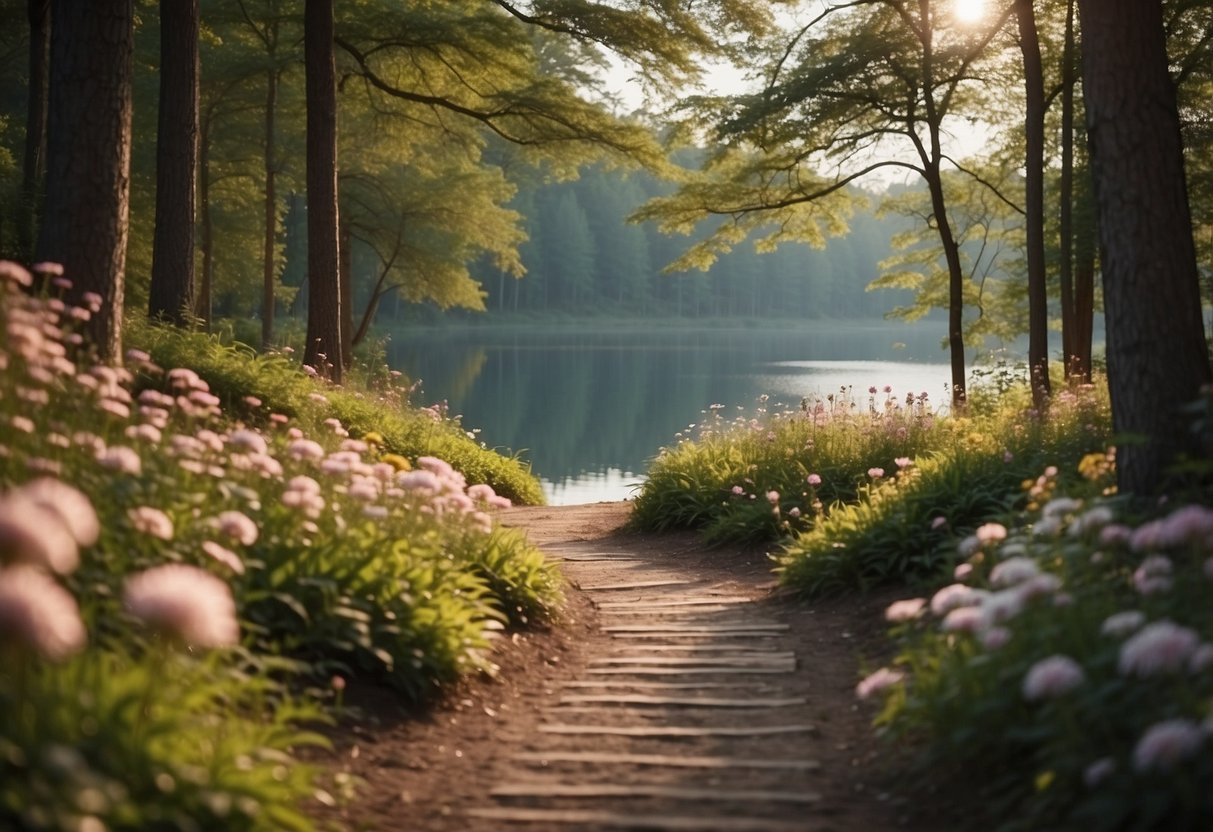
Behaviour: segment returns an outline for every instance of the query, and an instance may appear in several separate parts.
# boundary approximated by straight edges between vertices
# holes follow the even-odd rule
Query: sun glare
[[[957,21],[964,24],[969,24],[974,23],[980,20],[985,16],[986,10],[986,0],[952,0],[953,13]]]

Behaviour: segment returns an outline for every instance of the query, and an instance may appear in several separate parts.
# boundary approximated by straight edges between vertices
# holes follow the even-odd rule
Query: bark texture
[[[96,293],[102,300],[84,332],[105,361],[119,358],[129,210],[133,33],[133,0],[53,0],[49,99],[46,202],[37,248],[37,260],[60,262],[73,283],[68,299],[80,304],[85,293]]]
[[[1169,75],[1160,0],[1080,0],[1079,8],[1083,37],[1083,79],[1102,253],[1109,381],[1115,431],[1137,439],[1123,442],[1116,453],[1121,491],[1144,494],[1163,489],[1167,467],[1186,453],[1200,452],[1178,409],[1194,399],[1211,377],[1203,326],[1175,91]]]
[[[149,307],[149,315],[179,325],[186,325],[194,314],[195,300],[194,254],[199,136],[199,0],[166,0],[160,3],[161,57],[157,144],[155,225]]]
[[[307,0],[305,7],[305,39],[307,131],[308,319],[304,362],[335,382],[342,380],[342,359],[338,196],[337,173],[337,131],[333,7],[333,0]]]
[[[45,164],[50,32],[51,23],[50,0],[29,0],[27,7],[29,30],[29,83],[20,213],[17,219],[17,249],[19,258],[27,259],[33,254]]]

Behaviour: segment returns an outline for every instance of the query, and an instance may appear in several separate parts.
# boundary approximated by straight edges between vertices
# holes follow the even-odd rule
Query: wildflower
[[[908,468],[913,466],[913,460],[908,457],[897,457],[894,461],[899,470]]]
[[[913,598],[895,602],[886,608],[884,616],[887,621],[894,623],[899,623],[911,620],[920,616],[926,605],[926,598]]]
[[[1040,574],[1040,570],[1036,562],[1030,558],[1024,557],[1012,557],[996,565],[990,573],[990,583],[996,587],[1006,587],[1020,584]]]
[[[253,544],[258,538],[259,531],[255,522],[239,511],[230,510],[222,512],[212,520],[212,524],[218,532],[235,541],[246,546]]]
[[[23,484],[17,493],[58,516],[79,546],[89,546],[96,542],[100,533],[100,522],[91,502],[84,493],[56,478],[42,477]]]
[[[111,446],[97,453],[97,460],[103,467],[117,472],[137,477],[142,471],[141,459],[137,452],[131,448],[124,446]]]
[[[397,483],[402,487],[409,490],[420,491],[438,492],[441,488],[441,484],[437,475],[428,470],[414,470],[400,473],[397,477]]]
[[[807,480],[808,485],[814,487],[820,486],[822,482],[822,478],[818,474],[814,473],[808,475]]]
[[[867,676],[856,686],[856,694],[861,699],[866,699],[902,681],[904,677],[904,673],[886,668],[882,668]]]
[[[362,512],[364,516],[373,519],[386,519],[389,515],[389,511],[385,506],[379,505],[368,505],[363,507]]]
[[[980,633],[979,639],[984,649],[990,651],[999,649],[1007,644],[1010,640],[1012,635],[1010,630],[1004,627],[999,626],[989,628]]]
[[[799,507],[792,507],[788,512],[788,516],[793,519],[798,519],[801,515],[801,511]]]
[[[1157,548],[1172,548],[1184,545],[1213,545],[1213,510],[1200,505],[1188,505],[1177,509],[1164,518],[1144,524],[1135,531],[1130,540],[1130,544],[1135,551]]]
[[[1093,762],[1084,768],[1083,779],[1086,786],[1090,788],[1094,788],[1103,782],[1115,772],[1116,768],[1116,763],[1114,759],[1110,757],[1103,757]]]
[[[175,368],[168,371],[168,377],[171,387],[176,390],[208,389],[208,387],[193,370],[186,368]]]
[[[984,622],[984,617],[980,606],[963,606],[951,610],[944,619],[941,625],[942,630],[946,632],[975,632],[981,628]]]
[[[201,544],[202,551],[211,558],[228,567],[237,574],[244,574],[245,570],[244,563],[237,554],[216,542],[207,540]]]
[[[1131,528],[1122,524],[1109,524],[1100,529],[1099,539],[1099,543],[1104,546],[1121,546],[1126,545],[1130,542],[1133,532]]]
[[[86,635],[76,602],[72,595],[42,571],[29,566],[17,566],[0,570],[0,642],[14,642],[52,661],[60,660],[80,650],[85,645]]]
[[[315,441],[302,438],[292,440],[287,446],[286,453],[294,459],[304,461],[316,461],[322,459],[325,454],[323,447]]]
[[[1045,504],[1042,510],[1042,515],[1046,517],[1062,517],[1071,514],[1082,507],[1082,501],[1077,499],[1065,497],[1060,497],[1052,500]]]
[[[1172,575],[1173,567],[1171,560],[1164,555],[1152,555],[1145,558],[1133,575],[1134,586],[1141,595],[1149,595],[1169,590],[1173,584],[1173,579]]]
[[[1076,537],[1084,535],[1106,527],[1114,520],[1114,513],[1109,507],[1101,505],[1092,508],[1075,518],[1070,525],[1069,534]]]
[[[159,444],[162,439],[162,431],[154,425],[149,423],[142,423],[137,425],[130,425],[125,429],[124,434],[127,438],[147,442],[151,444]]]
[[[885,473],[884,469],[879,467],[875,467],[868,469],[868,476],[874,479],[879,479],[883,477]]]
[[[1162,673],[1173,673],[1182,669],[1200,642],[1194,631],[1165,620],[1146,625],[1121,646],[1118,662],[1118,668],[1121,674],[1127,676],[1149,677]]]
[[[993,543],[1001,541],[1007,537],[1007,531],[1006,527],[999,523],[990,522],[983,525],[976,529],[975,534],[979,542],[983,544]]]
[[[956,566],[954,570],[954,578],[958,581],[964,580],[970,576],[974,568],[972,564],[968,563],[964,563]]]
[[[229,446],[243,452],[261,454],[267,453],[268,448],[265,439],[258,432],[245,429],[240,429],[232,432],[228,437]]]
[[[990,626],[1004,623],[1018,616],[1023,609],[1027,598],[1018,586],[1014,588],[994,593],[985,599],[981,607],[984,626]]]
[[[780,493],[775,490],[771,490],[766,493],[766,498],[769,503],[773,505],[778,505],[780,498]]]
[[[940,515],[932,519],[931,524],[931,530],[938,530],[947,526],[948,522],[945,516]]]
[[[0,280],[6,283],[28,287],[32,286],[32,277],[29,271],[19,264],[15,262],[7,260],[0,260]]]
[[[1138,741],[1133,751],[1133,762],[1136,770],[1143,773],[1151,771],[1169,771],[1182,761],[1195,755],[1205,739],[1205,735],[1200,726],[1190,720],[1178,718],[1156,723],[1145,732]]]
[[[1022,690],[1024,698],[1030,701],[1036,701],[1060,697],[1082,684],[1085,680],[1085,675],[1080,665],[1068,656],[1058,654],[1038,661],[1030,668],[1023,681]]]
[[[1191,673],[1198,674],[1206,671],[1213,667],[1213,645],[1206,643],[1198,646],[1193,652],[1189,658],[1188,669]]]
[[[26,416],[15,415],[10,418],[10,426],[15,430],[23,433],[30,434],[34,433],[36,426],[34,422]]]
[[[56,511],[43,506],[13,491],[0,504],[0,562],[29,564],[61,574],[73,572],[79,563],[78,542]]]
[[[1136,610],[1126,610],[1108,616],[1103,622],[1100,630],[1102,635],[1114,637],[1123,637],[1137,630],[1145,623],[1146,617],[1144,613]]]
[[[347,494],[352,498],[364,502],[372,502],[378,499],[380,495],[380,489],[377,481],[369,479],[359,479],[348,486]]]
[[[936,592],[930,603],[931,612],[938,616],[943,616],[955,608],[978,604],[985,594],[968,586],[957,583],[945,587]]]
[[[196,647],[221,647],[235,644],[240,637],[234,602],[229,587],[217,577],[199,568],[182,564],[168,564],[152,568],[128,578],[125,583],[123,598],[126,609],[137,618],[165,635]]]
[[[261,399],[251,395],[245,395],[242,400],[245,405],[253,409],[261,408],[262,404]]]
[[[152,507],[142,506],[128,510],[127,514],[135,530],[156,538],[167,541],[172,539],[174,535],[174,528],[171,519],[162,511]]]

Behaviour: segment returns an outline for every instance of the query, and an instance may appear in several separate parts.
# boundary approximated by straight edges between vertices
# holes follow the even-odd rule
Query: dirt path
[[[414,717],[396,710],[381,692],[362,692],[363,715],[335,765],[364,781],[360,800],[338,812],[351,826],[433,832],[519,830],[690,830],[694,832],[871,832],[907,828],[903,802],[881,786],[884,748],[871,737],[870,712],[857,706],[853,692],[859,671],[857,656],[881,651],[879,614],[889,597],[807,606],[780,598],[762,552],[705,549],[690,536],[639,536],[620,533],[629,505],[610,503],[585,506],[510,510],[502,521],[525,528],[533,541],[561,561],[569,586],[569,610],[558,626],[504,643],[497,680],[471,682],[435,709]]]

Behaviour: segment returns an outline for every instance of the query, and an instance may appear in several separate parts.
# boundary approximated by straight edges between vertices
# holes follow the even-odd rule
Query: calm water
[[[626,499],[642,480],[651,458],[714,404],[724,405],[726,416],[757,407],[760,395],[770,395],[769,410],[780,404],[797,407],[802,397],[832,393],[849,386],[863,402],[869,386],[891,385],[897,394],[928,392],[932,402],[946,404],[949,375],[939,324],[910,327],[875,323],[855,326],[827,325],[792,331],[752,329],[721,330],[635,329],[607,332],[475,328],[396,334],[389,346],[389,363],[423,384],[415,404],[447,401],[452,415],[459,414],[466,429],[480,429],[479,437],[487,446],[522,455],[540,477],[552,505]]]

